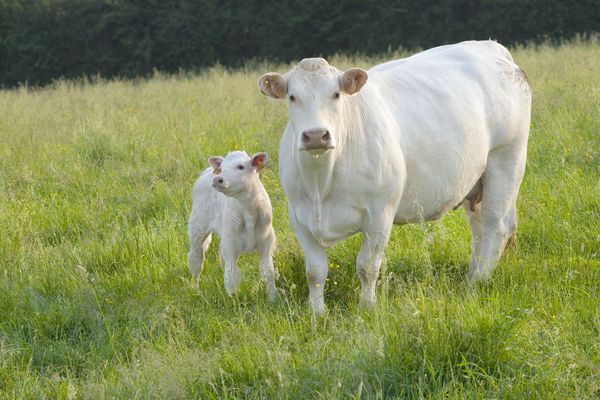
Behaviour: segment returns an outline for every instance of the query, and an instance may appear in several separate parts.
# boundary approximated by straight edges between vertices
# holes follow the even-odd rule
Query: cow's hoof
[[[476,269],[474,270],[469,272],[467,279],[470,286],[474,286],[480,283],[488,282],[489,278],[489,273],[485,273],[479,270],[480,269]]]
[[[369,311],[373,310],[375,308],[376,304],[376,300],[374,299],[369,299],[361,298],[359,302],[359,308]]]
[[[188,271],[193,281],[198,281],[200,273],[200,269],[199,268],[195,268],[188,266]]]
[[[191,283],[194,286],[199,284],[200,272],[198,271],[189,270],[189,275]]]

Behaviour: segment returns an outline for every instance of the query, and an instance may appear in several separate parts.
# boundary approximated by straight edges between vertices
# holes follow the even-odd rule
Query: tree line
[[[423,48],[470,39],[494,38],[506,45],[543,41],[558,42],[578,36],[588,37],[600,30],[600,0],[567,1],[563,0],[315,0],[53,0],[0,0],[0,86],[9,87],[25,83],[32,85],[46,84],[57,78],[74,78],[99,74],[104,77],[126,77],[145,76],[156,70],[167,72],[194,70],[219,63],[229,67],[237,67],[250,60],[285,62],[309,56],[343,53],[379,54],[400,48]]]

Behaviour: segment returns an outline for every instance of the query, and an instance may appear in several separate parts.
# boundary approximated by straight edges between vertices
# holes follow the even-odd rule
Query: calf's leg
[[[212,236],[210,232],[198,231],[191,229],[189,235],[190,247],[188,255],[188,269],[194,280],[198,279],[201,272],[202,271],[205,258],[205,254],[209,247],[212,239]]]
[[[276,296],[275,281],[277,277],[277,273],[273,265],[273,254],[275,243],[275,238],[273,233],[259,246],[258,251],[260,259],[260,270],[262,279],[265,283],[269,301],[274,301]]]
[[[224,284],[226,291],[229,295],[235,294],[239,288],[240,280],[240,271],[237,265],[237,261],[240,254],[235,245],[227,240],[223,240],[221,245],[220,254],[221,252],[224,278]]]

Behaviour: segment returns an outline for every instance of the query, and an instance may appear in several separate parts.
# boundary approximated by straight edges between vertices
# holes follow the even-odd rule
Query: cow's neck
[[[307,195],[315,204],[323,202],[328,196],[332,186],[332,179],[334,174],[335,164],[334,152],[330,151],[326,153],[318,156],[313,156],[306,152],[300,153],[297,160],[298,164],[298,169],[301,173],[302,183],[305,189]]]

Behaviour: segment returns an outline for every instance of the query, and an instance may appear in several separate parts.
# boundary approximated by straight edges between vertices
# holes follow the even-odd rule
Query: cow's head
[[[210,157],[208,161],[213,170],[213,187],[227,196],[236,197],[249,192],[254,186],[259,184],[258,172],[266,165],[268,158],[267,153],[257,153],[250,157],[244,152],[240,151],[235,151],[228,154],[225,158],[218,156]]]
[[[283,76],[277,73],[268,73],[263,75],[258,82],[261,92],[266,95],[278,99],[288,98],[288,105],[289,121],[297,139],[297,148],[301,151],[307,151],[313,154],[321,154],[335,147],[342,133],[342,118],[353,117],[343,115],[344,103],[351,96],[357,93],[367,81],[368,75],[363,69],[353,68],[343,72],[329,65],[325,59],[319,58],[310,58],[303,60],[290,71]]]

